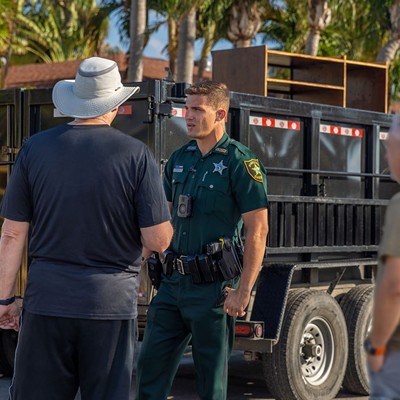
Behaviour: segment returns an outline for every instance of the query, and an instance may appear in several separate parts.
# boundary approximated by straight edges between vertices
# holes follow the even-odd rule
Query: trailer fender
[[[295,264],[271,264],[263,267],[258,280],[252,313],[251,320],[264,322],[264,338],[273,340],[276,344],[279,338],[281,328],[293,272],[296,266]]]

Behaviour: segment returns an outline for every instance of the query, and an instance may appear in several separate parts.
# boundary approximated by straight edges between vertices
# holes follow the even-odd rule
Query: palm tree
[[[382,48],[379,52],[377,57],[377,61],[385,62],[389,62],[393,60],[400,46],[400,0],[394,0],[390,8],[390,36],[389,40]]]
[[[130,44],[128,68],[128,73],[127,77],[128,81],[134,82],[141,81],[143,77],[143,51],[145,39],[146,25],[147,27],[146,18],[147,11],[146,8],[146,0],[131,0],[130,32]]]
[[[194,45],[196,37],[196,3],[194,3],[188,12],[184,16],[180,25],[178,46],[177,69],[177,82],[183,82],[192,83],[193,76],[194,56]]]
[[[360,0],[330,0],[330,6],[332,13],[332,21],[322,33],[319,48],[319,54],[329,56],[345,56],[350,59],[365,61],[372,61],[376,59],[377,52],[385,39],[388,13],[388,8],[384,4],[385,0],[371,0],[367,2]]]
[[[173,76],[176,77],[176,64],[178,49],[178,45],[179,25],[183,15],[188,11],[188,0],[148,0],[148,7],[164,17],[168,27],[168,41],[167,48],[169,59],[169,67]]]
[[[17,34],[17,29],[18,21],[21,17],[24,4],[22,0],[3,0],[0,4],[0,80],[0,88],[3,88],[5,83],[11,58],[13,53],[22,54],[26,52],[25,46],[26,44]]]
[[[261,26],[262,10],[263,12],[262,2],[255,0],[236,0],[232,5],[230,11],[229,28],[227,34],[228,38],[232,41],[235,47],[249,47],[252,40],[260,30]]]
[[[320,38],[321,33],[331,21],[331,11],[328,5],[328,0],[309,0],[309,16],[308,21],[310,32],[306,44],[305,49],[305,53],[313,56],[317,55]]]
[[[198,64],[198,72],[197,76],[198,80],[202,79],[207,63],[208,58],[214,45],[220,39],[226,37],[229,24],[226,17],[232,4],[233,0],[221,0],[217,1],[211,0],[205,0],[200,4],[197,15],[197,23],[198,37],[204,40],[202,45],[200,58]]]
[[[108,32],[109,16],[116,7],[111,5],[97,7],[96,0],[77,0],[73,2],[58,0],[42,0],[33,7],[25,7],[23,15],[18,20],[18,36],[27,42],[26,51],[36,56],[38,60],[46,62],[54,62],[89,57],[100,53],[106,36]]]
[[[268,11],[268,18],[264,21],[260,32],[264,34],[263,39],[263,43],[268,43],[270,47],[285,51],[298,53],[304,51],[307,35],[308,26],[307,21],[308,6],[306,2],[299,2],[296,0],[287,0],[283,1],[270,2],[270,7]]]

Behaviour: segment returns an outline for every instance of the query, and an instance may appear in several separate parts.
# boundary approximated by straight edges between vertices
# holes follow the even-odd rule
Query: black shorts
[[[135,331],[134,333],[134,320],[93,320],[45,316],[33,314],[23,311],[15,361],[14,374],[10,389],[10,400],[73,400],[79,387],[82,400],[128,400],[131,386]]]

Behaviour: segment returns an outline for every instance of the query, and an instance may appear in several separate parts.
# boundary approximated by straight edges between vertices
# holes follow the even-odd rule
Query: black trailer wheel
[[[313,290],[296,290],[289,293],[286,310],[279,341],[271,353],[263,353],[263,365],[265,380],[270,391],[277,400],[331,400],[336,396],[341,386],[345,371],[343,367],[347,361],[347,338],[345,321],[340,307],[334,298],[324,292]]]
[[[369,384],[366,357],[363,347],[363,343],[371,327],[372,318],[373,289],[372,285],[359,285],[347,292],[340,302],[347,325],[349,344],[349,355],[343,385],[348,392],[361,395],[369,395]]]
[[[12,376],[13,372],[15,351],[16,349],[18,334],[13,330],[0,330],[0,373],[6,376]]]

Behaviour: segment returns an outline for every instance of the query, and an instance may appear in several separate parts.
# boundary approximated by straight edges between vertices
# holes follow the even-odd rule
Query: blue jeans
[[[370,383],[370,400],[400,400],[400,352],[392,352],[387,354],[382,370],[375,372],[368,368]]]

